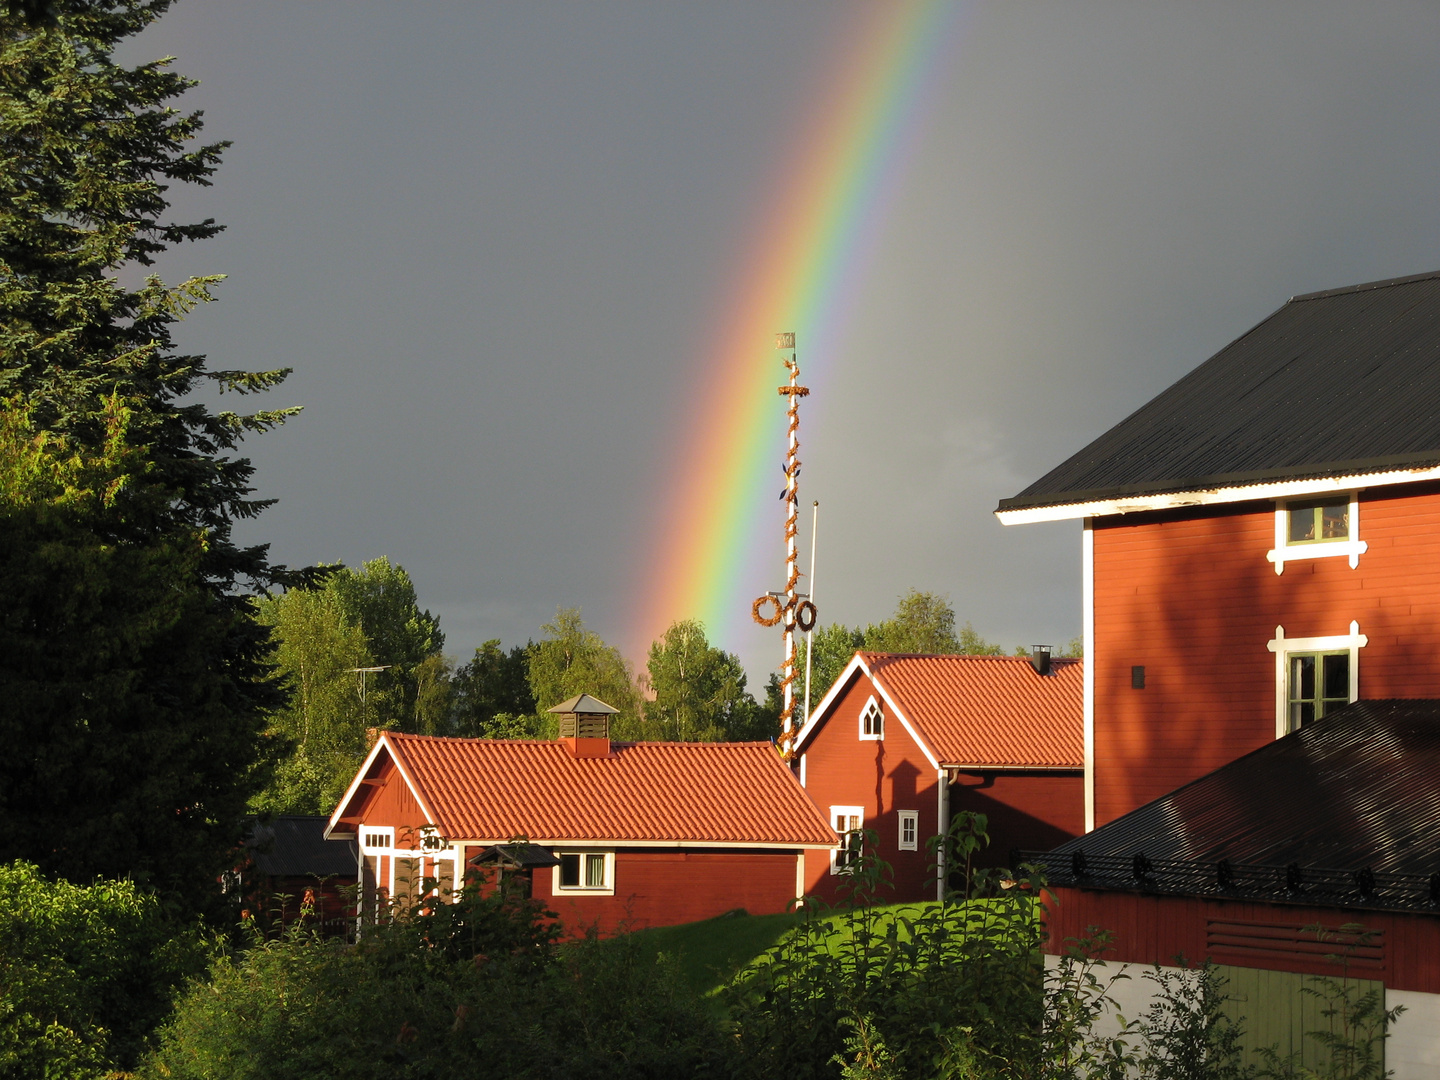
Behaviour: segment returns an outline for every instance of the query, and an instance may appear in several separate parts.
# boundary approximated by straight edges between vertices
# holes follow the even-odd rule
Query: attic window
[[[1274,564],[1277,574],[1283,573],[1284,565],[1287,561],[1335,556],[1348,556],[1350,568],[1357,568],[1359,556],[1367,550],[1367,544],[1358,538],[1358,492],[1352,492],[1347,495],[1292,500],[1277,502],[1275,516],[1275,547],[1266,556]]]
[[[884,738],[884,716],[876,698],[872,695],[867,702],[860,715],[860,739],[879,740]]]
[[[361,847],[367,850],[388,850],[393,847],[394,831],[392,827],[364,827],[361,834]]]

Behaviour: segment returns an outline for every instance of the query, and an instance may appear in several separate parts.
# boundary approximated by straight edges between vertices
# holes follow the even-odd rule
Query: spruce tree
[[[196,394],[207,388],[244,395],[276,386],[288,371],[210,371],[204,357],[176,351],[174,324],[211,294],[219,275],[165,284],[152,268],[169,246],[214,236],[220,225],[171,221],[166,191],[173,182],[207,185],[226,143],[197,144],[202,117],[170,106],[192,84],[163,60],[128,68],[113,61],[116,45],[160,17],[169,0],[55,0],[0,4],[0,470],[0,674],[0,859],[24,857],[76,881],[98,874],[136,877],[193,906],[207,903],[217,874],[240,839],[246,799],[262,786],[277,751],[264,737],[264,713],[285,703],[270,666],[268,632],[250,617],[249,592],[308,583],[314,574],[271,565],[265,546],[240,546],[231,535],[234,521],[255,516],[267,503],[252,497],[252,464],[235,453],[243,436],[272,428],[293,410],[243,413],[211,410]]]

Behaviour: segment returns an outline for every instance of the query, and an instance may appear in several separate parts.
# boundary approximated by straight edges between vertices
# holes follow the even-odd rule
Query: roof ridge
[[[1405,276],[1379,280],[1292,296],[1290,302],[1305,301],[1401,285],[1429,279],[1440,278],[1440,270]]]

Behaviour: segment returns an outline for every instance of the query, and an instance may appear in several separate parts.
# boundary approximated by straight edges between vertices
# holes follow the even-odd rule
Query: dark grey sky
[[[226,223],[225,235],[169,260],[165,274],[226,272],[219,302],[192,316],[181,339],[220,366],[295,366],[273,403],[306,407],[290,426],[250,443],[261,493],[281,502],[242,533],[291,563],[389,557],[407,567],[460,657],[489,636],[522,643],[561,605],[582,607],[587,622],[641,663],[645,641],[628,640],[633,569],[662,479],[672,411],[704,408],[685,399],[745,230],[770,203],[776,162],[833,70],[844,33],[877,1],[674,3],[396,3],[392,0],[183,0],[125,56],[173,55],[202,84],[188,99],[207,113],[207,134],[235,141],[213,189],[179,194],[182,211]],[[810,403],[802,499],[823,502],[818,592],[824,621],[878,621],[909,586],[944,592],[980,632],[1007,645],[1066,641],[1079,630],[1078,525],[999,526],[993,508],[1297,293],[1440,267],[1440,8],[1432,4],[1066,4],[970,4],[864,276],[861,299]],[[741,654],[758,684],[779,650],[773,632],[741,630],[716,643]],[[779,580],[779,566],[736,603]]]

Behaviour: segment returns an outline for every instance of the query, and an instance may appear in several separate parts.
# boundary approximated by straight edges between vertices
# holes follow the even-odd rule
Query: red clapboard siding
[[[1433,644],[1440,635],[1440,487],[1430,484],[1379,489],[1360,494],[1359,535],[1369,546],[1353,570],[1344,556],[1291,561],[1278,576],[1265,554],[1274,547],[1274,503],[1263,502],[1096,519],[1094,537],[1094,640],[1090,658],[1095,686],[1095,759],[1096,825],[1106,823],[1274,739],[1275,657],[1266,647],[1280,625],[1288,638],[1347,634],[1354,619],[1369,642],[1359,653],[1359,695],[1365,698],[1440,696],[1440,669]],[[1146,667],[1145,689],[1131,689],[1131,666]]]
[[[1217,963],[1311,974],[1336,975],[1342,969],[1324,956],[1342,952],[1340,943],[1323,944],[1303,928],[1320,924],[1333,932],[1345,924],[1358,923],[1375,936],[1351,946],[1350,972],[1357,977],[1380,979],[1391,989],[1440,994],[1440,920],[1421,914],[1366,912],[1262,903],[1146,895],[1058,888],[1047,899],[1047,953],[1062,953],[1068,940],[1092,936],[1091,928],[1110,930],[1114,939],[1102,959],[1145,964],[1175,964],[1180,956],[1190,965],[1210,959]]]
[[[533,896],[559,915],[568,935],[580,936],[593,926],[602,934],[704,920],[741,907],[751,914],[783,913],[796,895],[797,856],[793,853],[658,852],[620,849],[615,852],[614,896],[589,895],[552,891],[552,874],[546,870],[535,871]]]
[[[1083,773],[1010,772],[960,773],[951,783],[948,791],[951,813],[970,811],[986,814],[991,844],[977,855],[976,866],[1008,865],[1010,850],[1047,851],[1081,834],[1084,830]]]
[[[938,820],[938,775],[919,746],[894,715],[885,716],[884,740],[860,740],[859,715],[876,688],[863,672],[857,671],[827,720],[804,749],[804,774],[807,793],[827,816],[832,805],[864,807],[865,828],[876,830],[880,857],[894,868],[894,901],[929,900],[935,898],[935,874],[925,842],[940,831]],[[830,852],[812,849],[806,853],[805,890],[831,904],[840,899],[837,878],[830,873]],[[899,851],[899,810],[918,811],[918,851]]]

